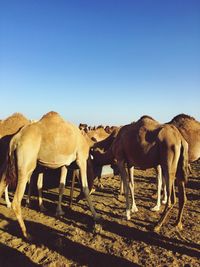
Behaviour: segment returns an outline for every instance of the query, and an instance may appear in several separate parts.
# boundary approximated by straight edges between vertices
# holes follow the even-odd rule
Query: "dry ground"
[[[26,223],[27,227],[33,238],[32,242],[24,241],[12,210],[6,208],[3,198],[0,203],[0,266],[51,266],[160,266],[200,266],[200,170],[200,164],[194,164],[192,176],[189,181],[187,188],[187,194],[188,200],[184,210],[183,221],[184,229],[181,233],[177,233],[173,226],[178,210],[178,204],[173,210],[167,224],[163,226],[162,230],[159,234],[153,233],[150,229],[159,218],[161,214],[150,211],[155,202],[156,182],[154,170],[142,171],[136,169],[135,176],[135,184],[136,202],[140,211],[133,214],[130,222],[126,221],[125,216],[125,202],[124,198],[118,200],[117,196],[119,185],[119,178],[110,176],[102,179],[105,188],[92,194],[92,199],[96,209],[102,215],[102,230],[99,226],[94,231],[92,219],[85,200],[73,204],[71,211],[68,207],[69,199],[69,183],[66,189],[64,199],[65,216],[59,219],[54,216],[57,198],[57,188],[50,189],[44,193],[45,200],[45,204],[48,210],[45,214],[38,211],[36,198],[33,202],[32,208],[26,208],[23,202],[22,210]],[[76,196],[80,190],[76,188]]]

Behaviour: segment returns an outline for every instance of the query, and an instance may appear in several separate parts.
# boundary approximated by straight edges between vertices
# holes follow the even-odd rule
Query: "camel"
[[[64,212],[62,208],[62,201],[63,189],[61,188],[65,187],[67,173],[66,166],[62,166],[61,169],[60,181],[59,190],[59,197],[58,204],[56,210],[56,214],[54,214],[58,217],[64,215]],[[38,191],[38,196],[39,208],[42,212],[46,211],[46,209],[43,203],[42,193],[43,183],[43,170],[40,170],[38,173],[37,187]],[[70,195],[70,208],[72,205],[73,193],[75,181],[75,177],[76,179],[77,177],[80,182],[80,172],[79,167],[75,162],[71,162],[73,163],[68,167],[73,170],[72,171],[72,183]],[[91,161],[90,156],[87,160],[87,171],[88,187],[91,192],[91,188],[94,174],[93,172],[93,168],[91,164]],[[80,127],[85,125],[83,124],[79,124],[79,130],[80,128],[82,134],[86,140],[90,148],[96,142],[90,138],[85,130],[86,129],[84,129]],[[31,193],[30,190],[32,186],[31,180],[30,179],[30,184],[28,192],[27,203],[28,206],[30,206],[31,197]],[[97,137],[100,138],[102,137]],[[82,194],[81,197],[82,199]]]
[[[116,138],[118,134],[121,135],[129,128],[129,124],[125,126],[120,128],[120,127],[114,129],[112,133],[105,139],[99,142],[93,144],[92,150],[100,150],[101,152],[105,152],[109,149]],[[100,180],[102,171],[103,165],[110,165],[113,169],[114,174],[119,174],[119,171],[116,165],[113,161],[112,156],[111,158],[106,160],[107,161],[100,161],[101,159],[95,157],[94,159],[94,163],[95,177],[97,176],[99,181],[98,184],[101,184]],[[159,164],[156,168],[157,176],[157,201],[156,205],[150,210],[154,211],[159,211],[161,206],[161,200],[162,178],[162,171],[160,166]],[[129,187],[132,197],[132,212],[136,212],[139,210],[138,209],[135,202],[134,193],[134,166],[130,167],[132,168],[128,168],[129,178]],[[167,200],[166,191],[164,187],[164,198],[162,202],[164,204],[165,204]],[[121,179],[120,186],[120,191],[119,196],[122,195],[123,189],[123,184]]]
[[[200,122],[198,121],[194,118],[188,115],[184,114],[180,114],[176,116],[168,123],[177,127],[188,144],[188,154],[189,162],[193,162],[199,159],[200,157]]]
[[[19,113],[15,113],[5,119],[0,121],[0,166],[2,165],[5,159],[7,151],[11,137],[21,128],[25,125],[29,124],[30,122],[23,114]],[[9,209],[11,207],[11,203],[9,199],[8,191],[8,187],[6,187],[5,194],[5,198],[7,206]]]
[[[21,128],[27,124],[37,122],[36,120],[29,120],[19,113],[15,113],[12,115],[5,120],[1,120],[0,125],[0,139],[1,137],[0,144],[0,165],[3,164],[11,137]],[[64,210],[63,212],[61,204],[62,202],[62,188],[61,184],[65,184],[67,171],[65,166],[62,166],[61,169],[60,183],[59,196],[58,204],[56,210],[56,216],[59,216],[64,215]],[[40,211],[46,211],[46,209],[43,204],[42,196],[43,176],[43,171],[39,171],[38,176],[37,189],[38,187],[38,199]],[[28,180],[29,185],[28,190],[28,196],[26,200],[27,206],[30,206],[31,196],[31,189],[32,185],[31,181],[31,178],[29,182]],[[5,199],[7,207],[9,208],[11,207],[11,203],[9,199],[8,190],[8,186],[7,186],[4,193],[5,193]]]
[[[80,128],[82,134],[85,138],[90,148],[93,147],[96,142],[101,142],[105,139],[109,137],[109,135],[104,129],[102,126],[94,127],[96,128],[92,130],[88,130],[88,125],[87,127],[84,126],[87,125],[88,124],[81,124],[80,122],[79,126],[79,130]],[[94,175],[93,168],[92,160],[91,158],[88,162],[88,168],[89,172],[87,176],[88,178],[89,187],[90,191],[90,195],[93,191],[93,182],[95,174]],[[76,165],[74,168],[72,176],[72,183],[70,193],[70,207],[72,206],[73,200],[73,196],[75,181],[76,177],[79,180],[80,173]],[[79,196],[77,197],[77,201],[78,201],[83,198],[83,192],[81,191]],[[102,185],[99,177],[99,185],[97,186],[101,187]],[[85,128],[82,128],[83,125]],[[98,175],[100,175],[99,172]]]
[[[0,198],[8,183],[16,182],[17,186],[12,203],[12,207],[16,216],[24,237],[28,239],[30,238],[23,220],[21,210],[21,203],[24,193],[27,181],[28,181],[37,164],[46,167],[54,169],[64,166],[69,166],[75,159],[81,171],[81,179],[84,193],[90,209],[95,220],[100,219],[94,208],[91,200],[89,194],[86,171],[87,167],[87,161],[89,154],[89,147],[85,139],[78,128],[74,125],[63,120],[59,114],[55,112],[49,112],[42,117],[39,121],[28,125],[24,127],[15,135],[13,137],[10,142],[8,158],[5,162],[4,167],[1,171],[0,194]],[[64,188],[63,184],[62,191]]]
[[[185,140],[187,141],[188,145],[188,159],[190,163],[195,161],[199,159],[200,157],[200,123],[194,118],[188,115],[184,114],[180,114],[176,116],[167,124],[171,124],[175,126],[176,126],[181,133]],[[162,179],[162,171],[159,165],[157,167],[158,184],[157,195],[159,196],[161,195]],[[167,195],[166,194],[166,185],[163,186],[164,193],[164,197],[163,204],[167,203],[166,202]],[[153,208],[150,210],[155,211],[159,211],[160,206],[157,201],[157,205]]]
[[[97,142],[102,140],[108,137],[109,135],[104,129],[103,127],[99,127],[94,130],[91,130],[87,131],[87,134],[89,138],[95,142]]]
[[[188,172],[188,144],[175,126],[168,124],[160,124],[152,118],[148,116],[143,116],[138,121],[133,124],[126,125],[126,130],[121,132],[123,134],[118,134],[112,145],[108,151],[104,153],[97,151],[93,151],[92,154],[95,159],[101,162],[111,160],[115,161],[119,169],[121,177],[123,181],[126,199],[126,216],[129,221],[131,217],[131,212],[128,194],[128,186],[127,181],[128,175],[126,169],[126,163],[130,169],[133,166],[138,167],[141,169],[154,168],[159,165],[161,166],[166,185],[167,193],[167,203],[160,219],[154,228],[155,231],[159,231],[169,213],[176,201],[174,185],[175,177],[176,175],[179,193],[179,210],[178,217],[176,221],[176,226],[180,231],[182,228],[182,219],[183,209],[186,201],[185,184],[187,182]]]

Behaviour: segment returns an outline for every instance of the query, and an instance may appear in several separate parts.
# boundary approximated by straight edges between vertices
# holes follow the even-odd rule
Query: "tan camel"
[[[92,155],[102,161],[110,159],[115,161],[119,168],[124,185],[126,200],[126,216],[129,221],[131,212],[130,207],[128,193],[128,186],[127,182],[128,176],[126,169],[126,163],[129,168],[133,166],[145,169],[155,167],[159,165],[161,166],[167,189],[167,202],[163,213],[154,230],[158,232],[176,201],[174,186],[175,177],[176,175],[179,192],[179,214],[176,223],[177,229],[182,229],[182,216],[184,205],[186,200],[185,189],[185,183],[187,182],[188,168],[188,145],[187,143],[175,126],[167,124],[162,125],[149,116],[142,116],[136,123],[125,126],[126,130],[122,134],[117,136],[110,149],[105,153],[96,152]]]
[[[6,183],[13,182],[18,178],[17,182],[17,186],[12,203],[12,207],[19,223],[23,234],[25,238],[28,238],[28,234],[21,213],[21,201],[23,197],[27,181],[28,181],[37,164],[53,169],[70,165],[75,159],[80,169],[83,191],[91,211],[95,220],[99,218],[90,199],[86,174],[87,161],[89,154],[89,147],[85,139],[78,128],[72,124],[63,120],[57,112],[50,112],[45,115],[37,122],[28,125],[24,127],[11,139],[9,151],[9,157],[4,166],[4,170],[2,170],[2,177],[0,185],[0,197],[5,189]]]
[[[100,127],[99,128],[95,128],[97,129],[87,131],[87,134],[90,139],[96,142],[100,141],[108,137],[110,135],[103,129],[105,128]]]
[[[6,155],[8,148],[10,140],[13,134],[14,134],[21,128],[25,125],[29,124],[30,122],[25,116],[20,113],[15,113],[5,119],[0,121],[0,166],[3,164],[6,157]],[[11,203],[9,199],[8,192],[8,187],[6,187],[5,194],[5,198],[7,206],[8,207],[10,208],[11,207]]]
[[[198,121],[194,118],[188,115],[184,114],[179,114],[170,121],[169,124],[172,124],[176,126],[181,133],[185,140],[187,141],[188,145],[188,152],[189,162],[193,162],[199,159],[200,157],[200,122]]]
[[[123,135],[129,128],[130,125],[127,125],[123,127],[114,128],[113,132],[105,139],[99,142],[93,144],[92,150],[100,150],[100,152],[104,152],[108,151],[119,133],[119,136]],[[93,162],[94,168],[95,177],[98,177],[99,183],[100,185],[100,180],[103,166],[106,165],[111,165],[115,174],[119,174],[118,168],[113,160],[112,155],[110,155],[111,157],[106,159],[106,162],[104,158],[102,162],[102,157],[95,157]],[[161,206],[161,200],[162,178],[162,171],[160,166],[159,164],[156,168],[157,176],[157,201],[156,205],[150,210],[154,211],[159,211]],[[129,182],[129,187],[132,197],[132,212],[136,212],[139,210],[138,209],[135,202],[134,191],[134,166],[130,167],[132,168],[128,168]],[[123,183],[121,178],[120,185],[120,191],[119,196],[122,195],[123,191]],[[164,190],[164,198],[162,202],[164,204],[166,204],[167,199],[166,190]]]
[[[9,143],[12,136],[14,134],[21,128],[27,124],[37,122],[36,120],[29,120],[23,115],[19,113],[14,113],[14,114],[10,116],[6,119],[0,121],[0,165],[2,165],[5,159]],[[63,189],[62,191],[63,183],[65,186],[66,181],[66,177],[67,171],[65,166],[62,166],[61,169],[60,183],[58,204],[56,210],[56,216],[59,216],[64,215],[64,210],[63,212],[61,204],[62,202],[62,195]],[[46,211],[46,209],[43,204],[42,194],[43,180],[43,171],[40,171],[38,177],[37,185],[38,191],[38,198],[40,211]],[[5,199],[7,207],[9,208],[11,207],[11,203],[9,199],[8,190],[8,185],[5,190]],[[31,180],[30,178],[30,183],[28,189],[28,196],[26,200],[27,205],[30,206],[31,196],[31,191],[32,183],[31,185]]]

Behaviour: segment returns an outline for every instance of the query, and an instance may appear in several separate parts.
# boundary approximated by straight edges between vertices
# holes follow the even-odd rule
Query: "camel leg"
[[[80,169],[81,179],[83,190],[83,192],[84,194],[90,209],[92,213],[93,217],[95,221],[99,220],[99,216],[97,212],[96,212],[94,208],[91,200],[90,197],[89,191],[87,178],[86,161],[80,160],[81,159],[77,160],[77,163]]]
[[[38,196],[39,208],[41,212],[45,212],[46,210],[46,209],[43,204],[42,192],[43,184],[43,172],[40,172],[38,175],[37,186],[38,192]]]
[[[173,199],[172,194],[174,194],[174,187],[173,182],[174,184],[174,179],[175,175],[168,172],[167,172],[166,176],[164,175],[166,178],[165,177],[166,182],[167,192],[167,202],[164,210],[162,215],[160,219],[154,228],[154,231],[157,232],[158,232],[165,221],[170,212],[172,208],[174,203]]]
[[[5,198],[6,204],[8,208],[11,208],[11,204],[8,193],[8,185],[7,185],[4,192],[5,196]]]
[[[122,196],[124,192],[124,187],[122,177],[120,180],[120,190],[119,195]]]
[[[175,188],[175,180],[172,184],[172,188],[171,199],[171,203],[173,207],[176,203],[176,199]]]
[[[70,193],[70,202],[69,206],[71,207],[73,203],[73,197],[74,189],[76,174],[76,170],[73,170],[72,181]]]
[[[157,171],[157,202],[156,207],[155,205],[152,209],[151,207],[151,211],[159,211],[161,206],[161,197],[162,181],[162,170],[160,165],[158,165],[156,169]]]
[[[187,199],[185,191],[185,185],[183,181],[178,181],[178,188],[179,194],[178,192],[179,203],[179,207],[178,218],[175,225],[176,226],[178,230],[182,230],[183,226],[182,228],[182,218],[184,206],[186,202]]]
[[[98,178],[98,182],[97,187],[101,189],[105,188],[104,187],[101,181],[102,172],[103,168],[103,166],[100,166],[99,169]],[[91,188],[91,190],[92,190],[92,189]]]
[[[33,179],[31,179],[31,176],[27,183],[28,185],[28,195],[26,199],[26,206],[29,207],[30,207],[31,203],[31,193],[33,192],[31,192],[33,185]]]
[[[17,186],[12,203],[12,208],[15,214],[21,229],[24,237],[27,239],[29,239],[29,236],[27,232],[26,227],[24,223],[24,221],[22,217],[21,208],[21,203],[25,190],[28,178],[27,180],[26,176],[27,176],[24,171],[23,175],[21,172],[19,172],[18,177],[18,181]]]
[[[59,188],[59,198],[57,207],[56,212],[56,216],[60,216],[64,215],[64,211],[62,209],[62,205],[61,207],[62,202],[62,198],[64,191],[66,180],[67,173],[67,169],[66,166],[62,166],[64,167],[61,167],[61,174]]]
[[[162,204],[166,204],[167,202],[167,193],[165,180],[163,178],[163,197]]]
[[[7,187],[6,182],[5,175],[3,174],[0,181],[0,198],[1,198],[3,194],[6,190],[8,186]]]
[[[126,199],[126,214],[127,220],[130,220],[131,218],[131,213],[129,199],[129,190],[127,182],[127,175],[128,177],[124,162],[120,162],[119,164],[118,162],[118,166],[120,171],[121,176],[124,186],[124,191]]]
[[[134,167],[132,167],[128,169],[129,173],[129,188],[131,193],[132,199],[132,206],[131,211],[133,212],[137,212],[138,210],[138,209],[135,202],[134,191]]]

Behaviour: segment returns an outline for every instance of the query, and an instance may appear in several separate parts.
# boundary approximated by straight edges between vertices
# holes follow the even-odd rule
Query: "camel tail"
[[[6,177],[6,183],[11,185],[15,187],[17,183],[17,165],[16,150],[15,145],[12,141],[14,140],[11,140],[9,152],[7,156],[7,160]]]
[[[186,184],[188,181],[189,170],[188,155],[188,146],[186,142],[182,142],[181,144],[181,148],[179,160],[178,165],[178,169],[180,173],[179,178],[180,176],[180,179],[184,181]]]

